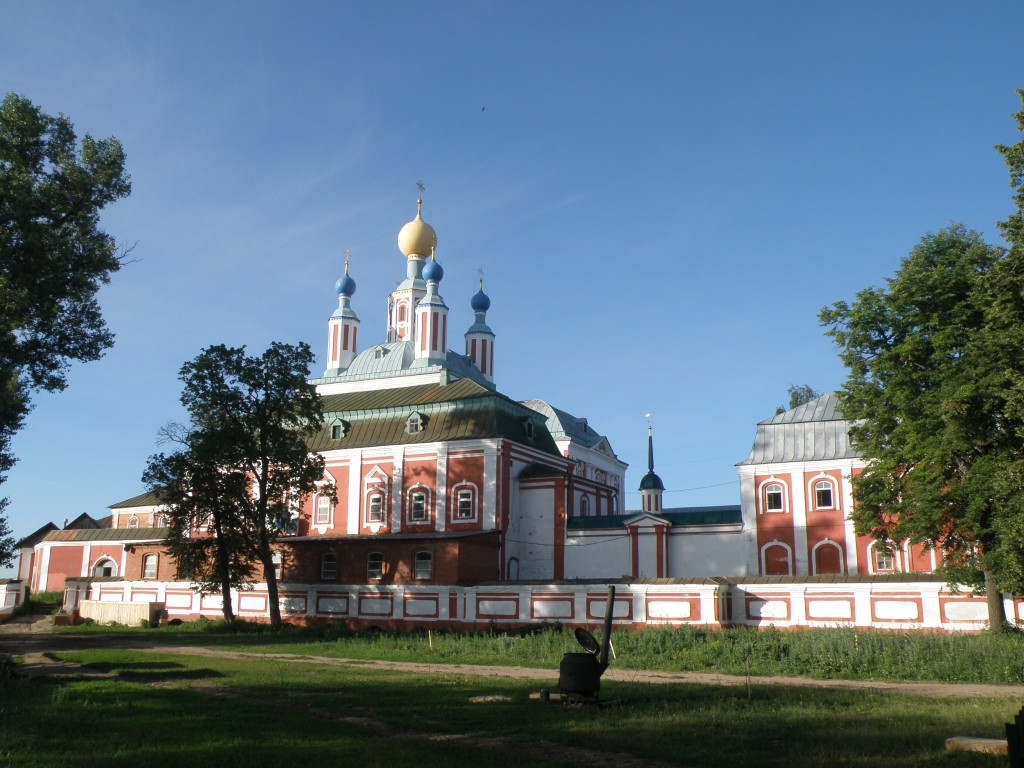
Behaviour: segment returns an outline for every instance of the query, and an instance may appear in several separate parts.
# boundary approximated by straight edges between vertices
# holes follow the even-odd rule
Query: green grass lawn
[[[622,668],[762,675],[807,676],[828,679],[863,679],[1024,684],[1024,636],[1019,633],[987,634],[957,634],[846,629],[754,630],[741,628],[712,630],[684,627],[651,627],[637,632],[614,632],[615,666]],[[160,639],[169,642],[200,643],[259,652],[291,653],[333,657],[530,666],[556,669],[563,652],[579,650],[571,630],[557,626],[520,634],[439,632],[399,634],[387,633],[350,633],[335,627],[286,627],[274,632],[261,625],[245,625],[230,633],[218,622],[201,621],[175,628],[129,630],[94,627],[90,631]]]
[[[490,768],[516,765],[585,767],[584,758],[562,750],[575,747],[686,766],[985,766],[1004,765],[1005,759],[944,751],[944,738],[954,735],[998,737],[1021,703],[1010,698],[932,699],[881,692],[753,686],[749,699],[746,687],[718,687],[681,684],[651,686],[604,681],[601,695],[623,699],[622,707],[575,709],[528,700],[539,683],[444,673],[433,675],[399,673],[360,666],[176,655],[123,650],[100,650],[61,654],[118,676],[114,679],[66,681],[0,678],[0,766],[296,766],[328,764],[351,766],[464,766],[468,760],[483,761]],[[508,702],[472,703],[470,697],[499,694],[511,698]]]

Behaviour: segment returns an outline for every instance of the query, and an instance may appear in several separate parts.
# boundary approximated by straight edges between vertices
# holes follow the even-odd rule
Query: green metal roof
[[[316,452],[350,448],[474,439],[503,438],[555,455],[560,455],[541,414],[467,379],[461,379],[446,385],[438,384],[323,396],[324,426],[309,442],[310,449]],[[411,434],[406,431],[408,418],[415,411],[426,418],[421,431]],[[332,440],[332,424],[337,418],[347,422],[349,426],[346,436]],[[526,422],[533,424],[533,437],[527,435]]]
[[[109,505],[109,509],[115,509],[148,506],[154,506],[160,503],[156,492],[152,491],[148,491],[120,502]]]
[[[68,529],[53,531],[44,536],[43,541],[54,542],[60,541],[71,542],[124,541],[163,540],[167,533],[167,528],[105,528],[101,529]]]
[[[660,512],[651,514],[669,521],[673,527],[740,524],[742,520],[740,505],[716,506],[666,509]],[[591,517],[570,517],[567,522],[567,529],[586,530],[595,530],[621,528],[629,520],[645,513],[634,511],[626,514]]]

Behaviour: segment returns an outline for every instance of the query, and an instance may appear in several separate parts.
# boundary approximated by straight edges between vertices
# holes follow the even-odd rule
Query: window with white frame
[[[784,489],[782,483],[769,483],[764,488],[764,508],[766,512],[780,512],[784,511]]]
[[[425,427],[428,419],[425,415],[419,412],[413,412],[407,417],[405,431],[409,434],[416,434],[422,431]]]
[[[813,486],[815,509],[835,509],[834,498],[834,487],[832,482],[827,479],[822,479],[815,482]]]
[[[384,497],[382,493],[378,492],[373,492],[369,497],[367,518],[368,522],[375,522],[379,523],[384,521]]]
[[[157,554],[148,554],[143,557],[143,573],[142,575],[144,579],[157,579],[157,572],[158,558]]]
[[[409,517],[410,521],[417,522],[422,522],[427,520],[427,493],[424,491],[413,491],[410,495]]]
[[[333,553],[324,553],[321,558],[321,580],[329,581],[337,579],[337,571],[338,563],[337,556]]]
[[[275,578],[279,580],[282,579],[283,569],[283,560],[280,553],[275,553],[272,557],[272,561],[274,568]]]
[[[463,487],[455,490],[455,520],[470,520],[474,519],[476,515],[475,504],[475,493],[473,488],[469,487]]]
[[[366,572],[368,580],[379,580],[383,578],[384,560],[383,554],[378,552],[370,552],[367,557],[367,568]]]
[[[431,552],[425,551],[420,551],[415,553],[414,574],[416,579],[431,579],[433,576],[433,557]]]
[[[164,528],[169,527],[169,519],[167,514],[161,513],[156,518],[156,527],[160,528]]]
[[[139,526],[139,518],[133,514],[127,521],[127,528],[132,529],[137,529]]]
[[[874,559],[875,571],[879,572],[895,570],[895,558],[892,551],[876,546],[874,550]]]
[[[322,495],[318,497],[317,502],[315,524],[320,525],[326,525],[330,523],[331,512],[330,505],[330,498],[326,496]]]

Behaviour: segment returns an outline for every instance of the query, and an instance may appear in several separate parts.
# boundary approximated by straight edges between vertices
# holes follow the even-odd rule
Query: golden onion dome
[[[437,238],[436,233],[432,226],[427,223],[422,219],[421,212],[422,199],[418,199],[417,204],[417,213],[415,218],[403,226],[398,235],[397,242],[400,250],[406,257],[415,256],[427,257],[432,253],[437,244]]]

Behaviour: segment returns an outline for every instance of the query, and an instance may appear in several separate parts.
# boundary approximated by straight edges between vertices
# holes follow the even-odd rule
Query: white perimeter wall
[[[586,536],[571,536],[566,539],[565,560],[565,575],[567,579],[588,578],[616,579],[631,576],[631,558],[628,537],[623,535],[607,536],[588,535]]]
[[[700,578],[710,574],[731,577],[747,576],[747,550],[749,539],[742,531],[714,533],[692,533],[669,536],[669,576],[673,578]]]

